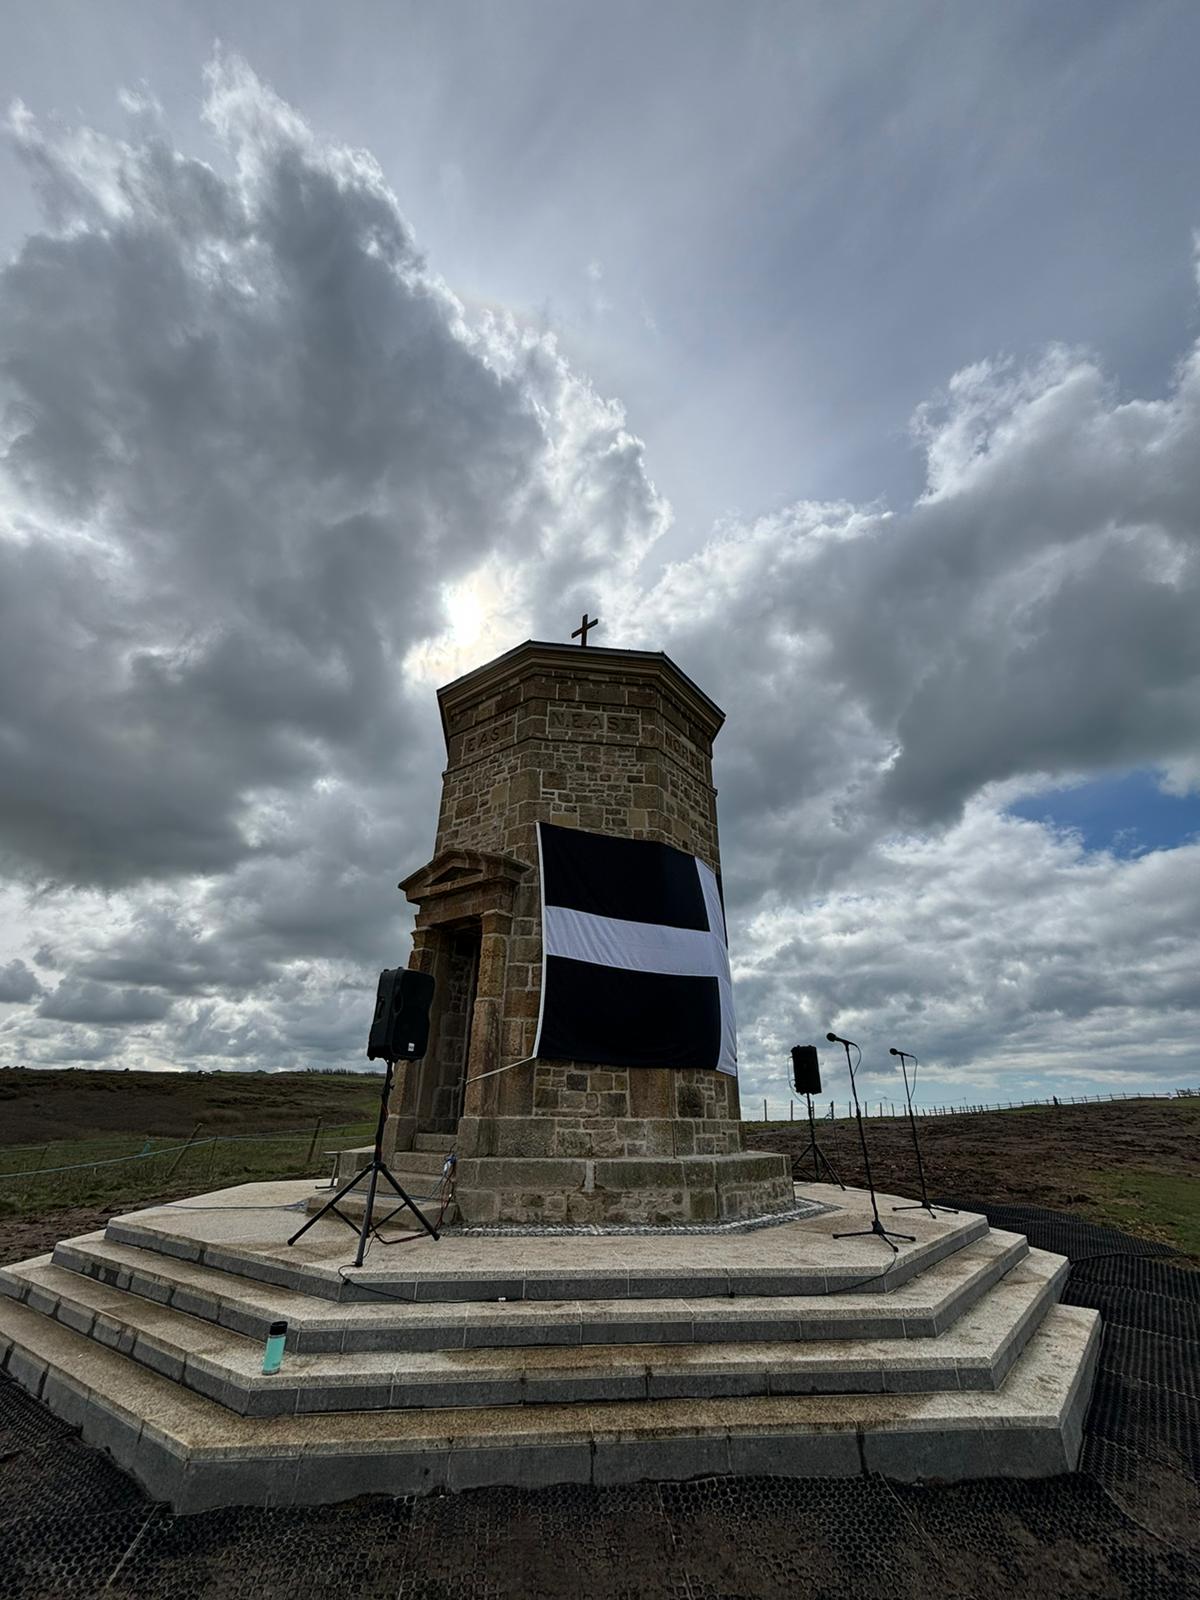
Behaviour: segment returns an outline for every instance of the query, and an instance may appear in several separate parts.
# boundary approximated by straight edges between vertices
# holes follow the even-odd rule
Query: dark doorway
[[[419,1132],[454,1133],[461,1116],[469,1056],[471,1025],[478,980],[481,945],[481,931],[478,922],[444,931],[445,947],[439,967],[441,993],[436,1004],[434,1033],[428,1058],[420,1114]]]

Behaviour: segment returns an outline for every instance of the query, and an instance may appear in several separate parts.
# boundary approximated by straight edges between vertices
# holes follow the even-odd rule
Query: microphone
[[[896,1057],[907,1059],[916,1060],[916,1058],[908,1053],[890,1046],[889,1054]]]
[[[859,1048],[855,1042],[841,1037],[832,1032],[827,1032],[826,1036],[827,1041],[841,1043],[844,1045],[851,1045],[855,1050]]]

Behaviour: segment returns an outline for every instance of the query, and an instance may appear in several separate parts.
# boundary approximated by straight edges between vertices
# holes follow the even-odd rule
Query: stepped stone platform
[[[783,1155],[739,1151],[702,1156],[650,1157],[609,1157],[459,1156],[455,1173],[455,1198],[445,1220],[483,1226],[500,1225],[518,1218],[526,1225],[539,1222],[607,1226],[655,1221],[665,1226],[748,1220],[786,1210],[793,1200],[789,1163]],[[456,1135],[417,1135],[412,1149],[396,1150],[390,1162],[399,1183],[417,1201],[437,1195],[446,1156],[458,1145]],[[334,1177],[338,1184],[349,1180],[371,1160],[373,1146],[336,1151]],[[382,1210],[389,1209],[387,1192],[378,1199]]]
[[[797,1197],[823,1207],[817,1214],[747,1233],[425,1238],[373,1247],[362,1270],[352,1268],[355,1236],[331,1218],[287,1248],[314,1189],[310,1183],[253,1184],[113,1219],[104,1231],[61,1243],[50,1256],[0,1270],[0,1360],[10,1375],[179,1511],[231,1504],[330,1502],[366,1493],[408,1494],[489,1484],[605,1483],[726,1473],[825,1476],[877,1471],[905,1480],[1052,1475],[1075,1467],[1098,1344],[1097,1313],[1057,1303],[1067,1264],[974,1216],[905,1212],[905,1230],[918,1236],[894,1257],[881,1240],[833,1237],[870,1221],[866,1194],[813,1184],[797,1186]],[[271,1321],[288,1320],[287,1354],[279,1374],[261,1374],[262,1342]]]

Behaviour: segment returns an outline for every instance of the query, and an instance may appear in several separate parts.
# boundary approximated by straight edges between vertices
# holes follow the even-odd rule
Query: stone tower
[[[722,712],[664,653],[528,642],[438,691],[448,756],[433,860],[399,885],[417,909],[411,964],[437,979],[429,1049],[422,1061],[399,1067],[387,1132],[391,1150],[409,1149],[419,1134],[453,1135],[458,1158],[458,1205],[466,1222],[678,1223],[751,1217],[785,1210],[793,1201],[785,1157],[743,1153],[736,1079],[706,1068],[608,1068],[574,1061],[529,1060],[537,1030],[541,974],[540,905],[536,824],[540,821],[676,845],[720,872],[711,745],[724,720]]]

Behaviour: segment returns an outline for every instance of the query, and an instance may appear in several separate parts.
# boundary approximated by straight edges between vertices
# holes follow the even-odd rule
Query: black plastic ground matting
[[[1181,1266],[1168,1259],[1102,1254],[1075,1260],[1072,1265],[1072,1284],[1096,1282],[1115,1287],[1126,1288],[1200,1307],[1200,1271]]]
[[[1026,1235],[1032,1245],[1075,1260],[1111,1251],[1125,1257],[1169,1257],[1173,1252],[1169,1246],[1135,1238],[1105,1225],[1093,1224],[1069,1215],[1035,1206],[993,1205],[961,1198],[946,1199],[939,1197],[939,1203],[986,1215],[992,1226]]]
[[[1131,1600],[1152,1600],[1166,1595],[1196,1597],[1199,1574],[1187,1551],[1168,1548],[1130,1517],[1119,1514],[1102,1486],[1080,1473],[1036,1482],[993,1480],[942,1487],[896,1485],[896,1494],[914,1512],[937,1552],[937,1571],[945,1577],[948,1593],[965,1595],[1059,1596],[1127,1597]]]
[[[12,1383],[0,1379],[0,1595],[5,1600],[60,1600],[67,1596],[114,1600],[376,1600],[526,1600],[574,1595],[603,1600],[986,1600],[1200,1600],[1200,1341],[1197,1337],[1200,1275],[1170,1262],[1159,1248],[1038,1208],[988,1207],[963,1199],[961,1205],[1074,1260],[1063,1299],[1100,1308],[1106,1324],[1079,1473],[1054,1480],[911,1487],[871,1477],[836,1480],[714,1479],[608,1488],[498,1489],[413,1500],[366,1499],[340,1506],[285,1509],[236,1508],[176,1518]]]
[[[1072,1272],[1069,1287],[1069,1302],[1098,1309],[1107,1326],[1142,1331],[1193,1344],[1200,1340],[1200,1305],[1167,1293],[1157,1293],[1129,1288],[1124,1285],[1104,1282]]]

